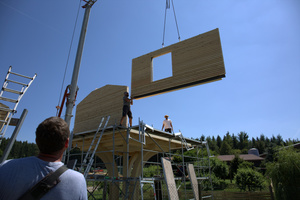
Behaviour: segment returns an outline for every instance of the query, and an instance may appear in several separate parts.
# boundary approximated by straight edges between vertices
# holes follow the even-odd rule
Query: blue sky
[[[181,38],[183,40],[214,29],[219,28],[226,72],[226,76],[223,80],[161,95],[134,101],[132,108],[134,125],[138,123],[138,118],[158,129],[162,127],[163,115],[168,114],[173,122],[175,133],[180,129],[185,137],[192,137],[225,135],[227,132],[237,134],[243,130],[251,137],[258,137],[262,134],[270,138],[279,134],[285,139],[293,139],[300,138],[300,18],[300,0],[198,0],[173,0]],[[13,67],[13,71],[30,76],[37,72],[37,77],[19,104],[18,113],[13,117],[20,117],[24,108],[28,109],[28,115],[16,140],[35,142],[35,129],[42,120],[56,114],[56,107],[58,103],[77,13],[79,8],[79,14],[63,89],[70,84],[84,11],[79,0],[49,1],[27,0],[0,0],[0,80],[3,84],[9,65]],[[78,83],[79,90],[77,100],[79,102],[95,89],[110,84],[131,86],[131,65],[132,59],[158,49],[162,47],[165,0],[98,0],[92,7],[86,36]],[[165,38],[165,46],[179,42],[172,8],[167,13],[167,22]],[[13,131],[12,126],[4,136],[9,137]],[[162,67],[165,61],[161,61]]]

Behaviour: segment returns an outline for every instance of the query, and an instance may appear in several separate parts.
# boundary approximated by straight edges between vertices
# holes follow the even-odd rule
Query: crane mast
[[[65,120],[68,124],[70,126],[71,119],[73,115],[72,114],[73,108],[75,104],[76,92],[78,89],[77,83],[78,81],[79,72],[82,55],[87,28],[89,18],[90,10],[93,5],[97,0],[82,0],[87,3],[83,6],[82,6],[85,10],[84,17],[81,30],[80,37],[77,50],[75,62],[72,77],[71,83],[69,86],[70,93],[67,99],[66,105],[66,109]]]

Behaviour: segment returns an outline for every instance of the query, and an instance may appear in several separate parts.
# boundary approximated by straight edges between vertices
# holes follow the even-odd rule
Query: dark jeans
[[[165,128],[165,132],[167,132],[172,133],[171,128],[167,128],[166,130]]]

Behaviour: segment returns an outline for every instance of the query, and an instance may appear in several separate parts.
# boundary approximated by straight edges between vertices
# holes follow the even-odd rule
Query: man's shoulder
[[[83,175],[83,174],[71,169],[68,169],[64,174],[64,178],[71,179],[78,179],[76,180],[80,179],[85,180],[84,176]]]
[[[2,164],[1,162],[0,167],[5,166],[9,166],[18,164],[23,163],[28,163],[28,162],[30,163],[37,159],[38,158],[31,156],[33,157],[27,157],[23,158],[13,159],[5,160]]]

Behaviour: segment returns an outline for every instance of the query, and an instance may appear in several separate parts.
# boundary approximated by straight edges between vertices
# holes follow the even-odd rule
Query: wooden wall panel
[[[194,198],[195,200],[199,200],[198,182],[197,179],[194,168],[193,164],[188,164],[187,170],[188,168],[188,173],[191,183],[191,185],[193,192],[195,198]]]
[[[166,158],[161,158],[162,165],[164,174],[164,178],[166,183],[168,194],[169,200],[179,200],[178,192],[177,191],[177,187],[175,181],[173,172],[171,162],[165,159]]]
[[[193,86],[206,83],[213,81],[220,80],[225,76],[225,70],[221,45],[220,41],[219,30],[216,29],[169,46],[141,56],[132,60],[132,70],[131,93],[132,98],[138,99],[159,94]],[[152,59],[168,53],[172,53],[172,76],[161,80],[153,81],[153,70]]]
[[[93,91],[77,105],[76,110],[75,122],[74,127],[74,133],[78,133],[97,129],[101,120],[103,116],[111,116],[109,121],[108,126],[115,125],[115,121],[118,125],[122,116],[123,100],[124,93],[129,90],[127,86],[108,85],[97,89]],[[129,123],[127,117],[123,122],[123,126]]]

